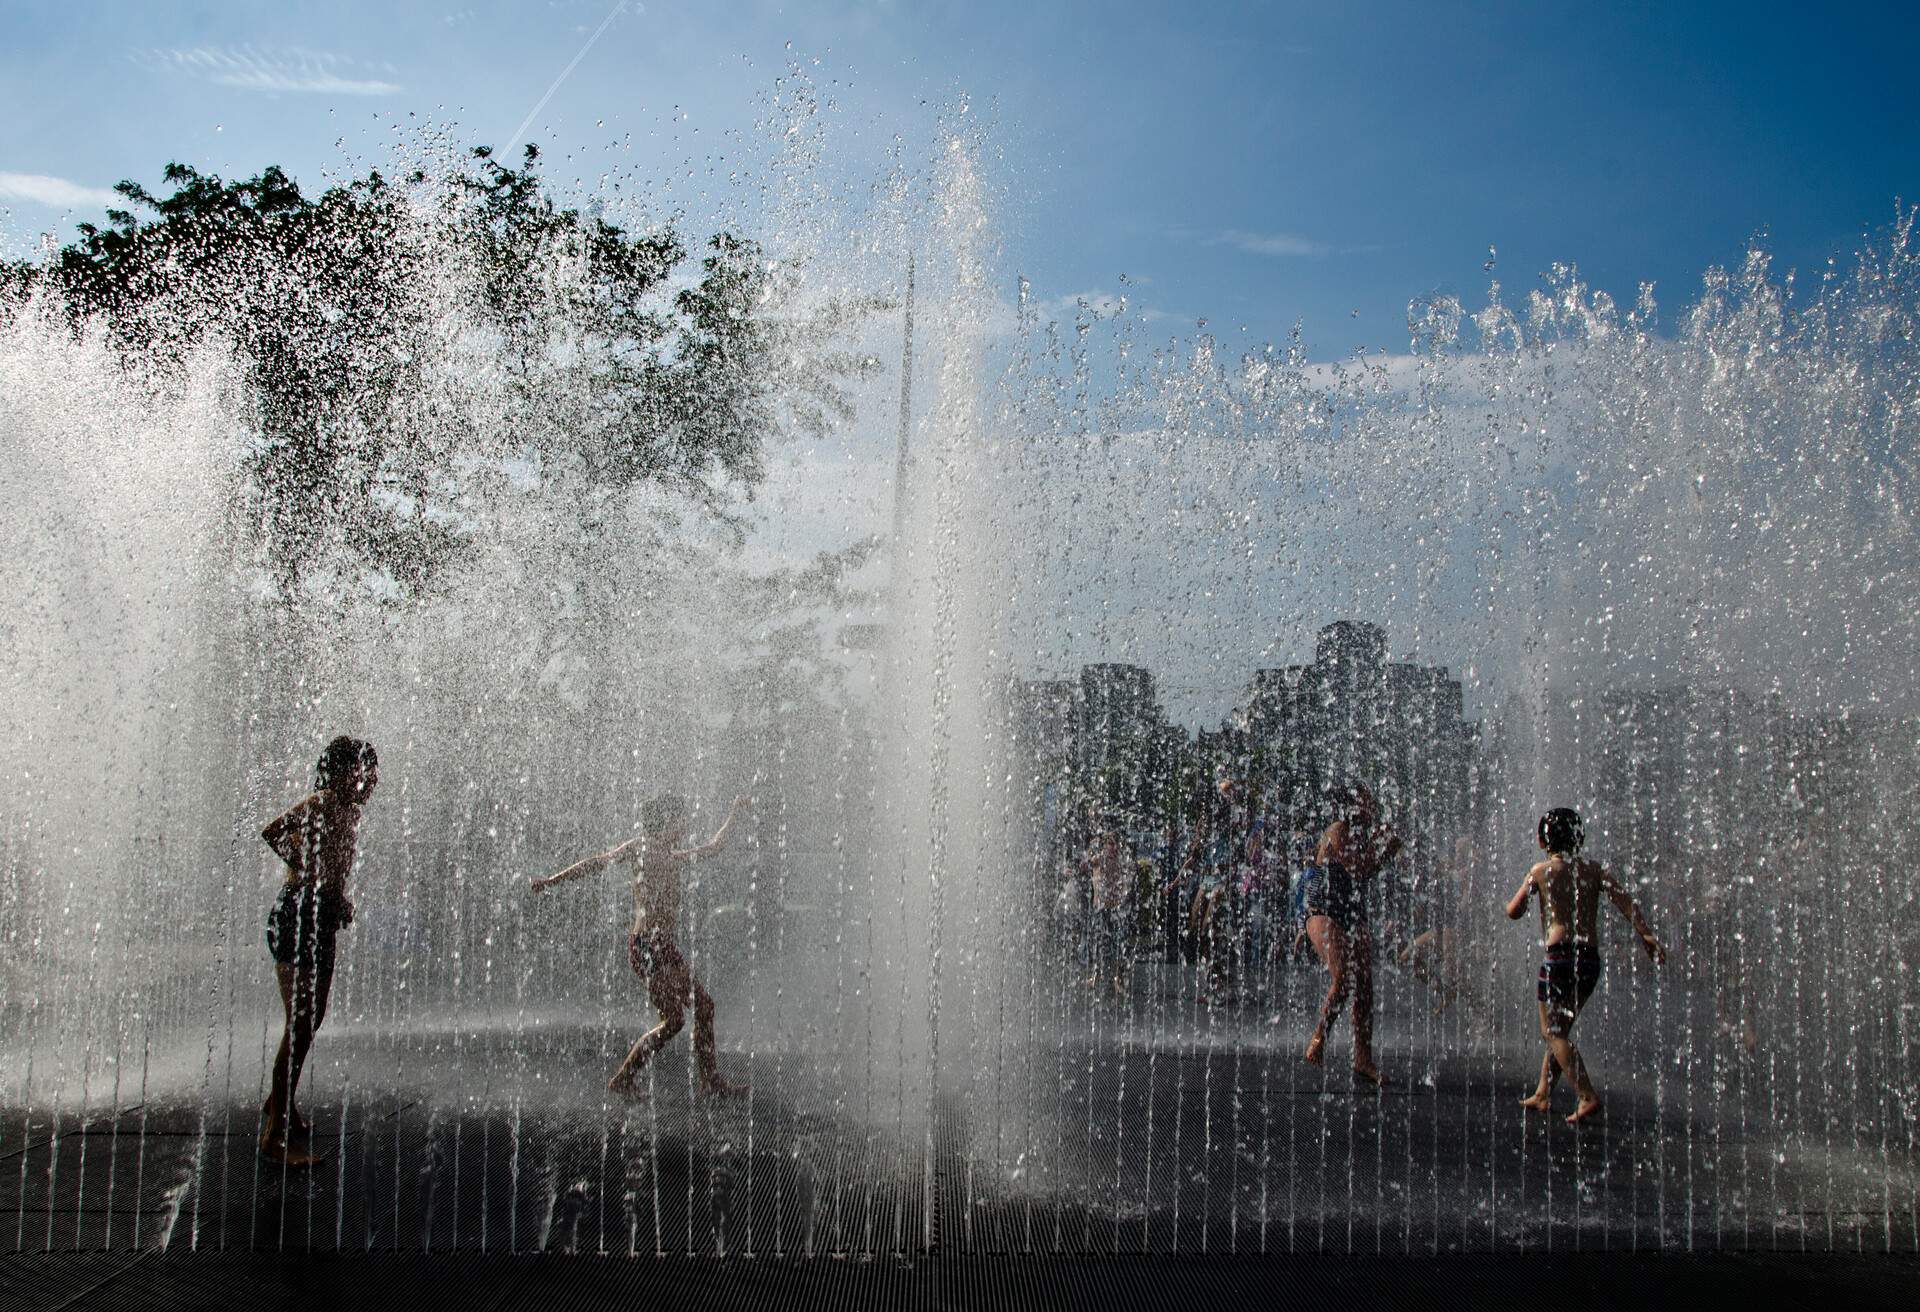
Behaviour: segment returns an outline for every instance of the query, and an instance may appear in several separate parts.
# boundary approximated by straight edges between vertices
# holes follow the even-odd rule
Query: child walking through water
[[[329,742],[315,768],[314,793],[265,826],[261,836],[287,866],[287,875],[267,920],[266,937],[285,1013],[285,1028],[272,1068],[270,1093],[263,1107],[259,1148],[263,1155],[298,1168],[321,1160],[310,1151],[311,1126],[296,1110],[295,1093],[315,1034],[326,1014],[335,962],[336,931],[352,923],[354,908],[346,893],[346,881],[354,865],[360,816],[378,781],[378,760],[372,744],[344,735]]]
[[[1666,954],[1633,898],[1601,864],[1577,856],[1584,842],[1583,823],[1577,811],[1557,807],[1540,818],[1537,831],[1539,845],[1549,856],[1532,867],[1505,909],[1509,919],[1521,919],[1531,896],[1538,892],[1545,959],[1539,969],[1536,988],[1541,1034],[1547,1046],[1535,1092],[1520,1101],[1529,1110],[1548,1111],[1554,1082],[1562,1071],[1570,1076],[1578,1096],[1577,1108],[1566,1120],[1574,1125],[1599,1112],[1602,1106],[1579,1051],[1569,1039],[1573,1024],[1599,982],[1602,966],[1596,939],[1598,900],[1603,893],[1630,922],[1654,964],[1664,964]]]
[[[1306,934],[1329,973],[1329,988],[1303,1058],[1312,1065],[1323,1065],[1329,1033],[1350,990],[1352,995],[1353,1069],[1356,1075],[1381,1086],[1387,1083],[1372,1050],[1374,945],[1368,910],[1368,893],[1377,874],[1402,850],[1402,839],[1376,822],[1376,807],[1370,790],[1356,782],[1343,791],[1337,815],[1324,832],[1316,852],[1316,864],[1302,879],[1300,896]]]
[[[617,861],[626,861],[631,872],[635,914],[627,945],[629,965],[646,984],[661,1023],[640,1038],[608,1082],[608,1089],[624,1097],[635,1094],[637,1076],[649,1059],[684,1027],[688,1001],[694,1007],[694,1051],[702,1093],[720,1095],[744,1094],[749,1086],[725,1080],[717,1071],[713,999],[692,972],[677,943],[685,871],[690,863],[721,848],[747,798],[736,797],[721,827],[706,844],[686,848],[686,803],[680,796],[668,795],[653,799],[643,807],[641,836],[547,876],[529,881],[535,893],[555,884],[601,872]]]

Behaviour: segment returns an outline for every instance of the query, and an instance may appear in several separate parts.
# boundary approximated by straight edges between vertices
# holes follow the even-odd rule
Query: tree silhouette
[[[677,492],[720,519],[762,479],[765,441],[787,422],[817,429],[848,408],[843,382],[876,362],[817,349],[846,321],[847,305],[810,317],[770,315],[775,276],[754,242],[726,232],[710,238],[696,268],[673,227],[636,234],[557,202],[538,176],[538,151],[529,145],[519,168],[503,165],[481,146],[441,177],[418,171],[396,186],[374,170],[310,198],[277,166],[235,183],[171,162],[164,197],[125,181],[116,189],[129,203],[46,259],[0,265],[0,316],[47,304],[77,333],[100,333],[132,364],[165,379],[206,347],[231,350],[245,380],[246,457],[236,485],[237,518],[280,598],[291,605],[314,584],[372,575],[405,597],[433,587],[487,514],[474,471],[512,466],[570,480],[590,501],[651,483]],[[485,432],[433,405],[427,374],[450,296],[504,378],[511,405],[499,431]]]

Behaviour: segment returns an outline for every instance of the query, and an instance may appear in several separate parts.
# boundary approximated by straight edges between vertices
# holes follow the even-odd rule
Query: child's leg
[[[303,1150],[289,1148],[287,1140],[310,1132],[310,1127],[298,1113],[296,1102],[297,1087],[318,1026],[323,1021],[330,991],[332,961],[329,953],[307,963],[276,963],[276,974],[287,1022],[272,1068],[269,1097],[263,1111],[261,1149],[294,1165],[307,1165],[314,1159]]]
[[[1321,1063],[1330,1028],[1338,1016],[1345,1000],[1349,984],[1348,971],[1349,946],[1346,936],[1331,919],[1323,915],[1309,917],[1306,929],[1307,936],[1330,974],[1329,987],[1305,1055],[1307,1061],[1316,1065]]]
[[[696,981],[693,986],[694,1008],[694,1031],[693,1044],[698,1071],[703,1084],[709,1084],[717,1080],[717,1042],[714,1030],[715,1008],[710,994]]]
[[[745,1092],[749,1086],[727,1080],[720,1075],[717,1068],[716,1038],[714,1028],[715,1007],[711,997],[701,984],[695,981],[693,987],[695,1016],[693,1042],[702,1091],[711,1094],[736,1094]]]
[[[1461,958],[1460,945],[1453,930],[1442,927],[1435,942],[1437,972],[1440,1001],[1435,1010],[1437,1016],[1459,998],[1464,977],[1464,964]]]
[[[1548,1001],[1540,1004],[1541,1031],[1548,1048],[1542,1067],[1542,1079],[1533,1096],[1522,1100],[1522,1105],[1545,1111],[1555,1075],[1563,1070],[1574,1084],[1579,1100],[1575,1113],[1567,1120],[1577,1122],[1598,1111],[1601,1105],[1578,1049],[1570,1040],[1570,1031],[1579,1006],[1575,1003],[1558,1013]]]
[[[328,952],[318,957],[310,978],[307,1012],[308,1024],[305,1029],[305,1041],[294,1054],[286,1108],[290,1126],[298,1133],[311,1133],[311,1126],[300,1114],[297,1105],[297,1087],[315,1035],[324,1022],[328,1007],[333,969],[333,956]]]
[[[1575,1002],[1572,1011],[1555,1043],[1555,1058],[1569,1075],[1579,1096],[1576,1111],[1567,1118],[1569,1123],[1577,1123],[1600,1110],[1602,1104],[1578,1048],[1571,1043],[1570,1032],[1584,1003],[1584,998]]]
[[[324,1017],[331,972],[318,966],[280,965],[275,972],[281,977],[283,998],[286,1002],[288,1023],[281,1047],[281,1061],[276,1064],[273,1095],[281,1112],[292,1122],[300,1123],[296,1103],[298,1085],[318,1027]]]
[[[1567,1118],[1571,1122],[1578,1122],[1599,1109],[1600,1101],[1588,1075],[1578,1048],[1565,1035],[1555,1035],[1548,1041],[1554,1062],[1568,1073],[1578,1093],[1579,1101],[1575,1113]]]
[[[1552,1024],[1548,1002],[1540,1002],[1538,1006],[1539,1012],[1539,1031],[1548,1048],[1543,1056],[1539,1078],[1535,1089],[1532,1094],[1520,1100],[1522,1107],[1544,1111],[1548,1109],[1552,1090],[1560,1071],[1553,1047]]]
[[[283,1005],[283,1033],[271,1069],[269,1095],[262,1109],[263,1124],[262,1142],[283,1140],[294,1042],[294,994],[296,986],[295,966],[276,962],[276,978]]]
[[[1115,993],[1124,993],[1128,970],[1128,956],[1130,952],[1131,921],[1124,906],[1107,909],[1104,914],[1103,927],[1103,945],[1105,972],[1111,979]]]
[[[677,961],[660,960],[648,982],[650,999],[660,1018],[659,1023],[639,1039],[609,1081],[609,1088],[617,1092],[632,1089],[639,1072],[651,1058],[684,1027],[688,978],[685,966]]]
[[[1373,948],[1370,931],[1364,924],[1358,925],[1352,942],[1354,1055],[1354,1070],[1377,1083],[1386,1083],[1375,1062],[1371,1044],[1373,1028]]]
[[[1560,1072],[1560,1068],[1550,1045],[1543,1054],[1539,1078],[1532,1099],[1544,1103],[1549,1099]]]

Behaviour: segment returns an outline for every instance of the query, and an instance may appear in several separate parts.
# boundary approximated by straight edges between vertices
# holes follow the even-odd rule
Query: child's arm
[[[749,805],[749,799],[744,795],[737,795],[734,799],[728,813],[720,827],[708,842],[699,846],[676,853],[678,857],[697,858],[710,854],[723,846],[730,832],[736,817],[743,807]]]
[[[1506,905],[1506,914],[1509,919],[1518,920],[1524,916],[1530,896],[1534,888],[1537,867],[1529,869],[1519,888]]]
[[[261,836],[268,845],[297,876],[305,878],[305,845],[303,839],[307,825],[307,818],[313,807],[314,799],[310,796],[271,821],[263,828]]]
[[[1600,867],[1598,879],[1609,899],[1627,919],[1639,936],[1651,960],[1656,964],[1665,964],[1667,952],[1655,936],[1643,913],[1631,895],[1605,867]]]
[[[1350,828],[1345,820],[1337,820],[1330,826],[1315,850],[1315,863],[1324,864],[1328,861],[1338,861],[1343,865],[1351,865],[1351,854],[1349,850]]]
[[[550,886],[602,872],[616,860],[624,856],[641,841],[636,838],[606,851],[586,858],[550,876],[530,880],[531,891],[539,892]]]
[[[1377,864],[1384,865],[1393,861],[1403,849],[1404,843],[1401,837],[1390,829],[1385,832],[1384,840],[1378,849]]]
[[[1377,824],[1369,835],[1367,844],[1369,851],[1377,865],[1384,865],[1394,860],[1404,848],[1404,841],[1392,826],[1383,822]]]

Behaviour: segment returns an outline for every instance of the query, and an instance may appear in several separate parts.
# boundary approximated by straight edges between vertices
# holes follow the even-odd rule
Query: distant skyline
[[[155,185],[170,158],[236,178],[278,162],[311,190],[423,118],[456,122],[466,140],[505,147],[521,129],[551,154],[592,153],[632,133],[631,161],[644,173],[700,159],[751,126],[790,61],[808,68],[840,129],[861,133],[879,175],[891,135],[924,145],[940,112],[964,94],[988,123],[1005,281],[1024,273],[1045,302],[1107,294],[1127,275],[1138,307],[1175,332],[1203,317],[1227,345],[1284,339],[1297,321],[1314,359],[1405,348],[1407,301],[1438,290],[1478,303],[1491,245],[1505,286],[1523,293],[1553,261],[1576,262],[1587,279],[1628,303],[1643,279],[1672,310],[1690,302],[1708,265],[1734,263],[1757,233],[1783,266],[1818,267],[1891,219],[1897,197],[1920,195],[1920,82],[1909,67],[1920,20],[1912,6],[1674,6],[1650,12],[1565,4],[1310,6],[1301,5],[693,4],[552,0],[536,5],[25,4],[12,7],[0,102],[13,129],[0,153],[0,233],[13,252],[99,216],[121,177]],[[697,222],[702,198],[697,185],[672,197]]]

